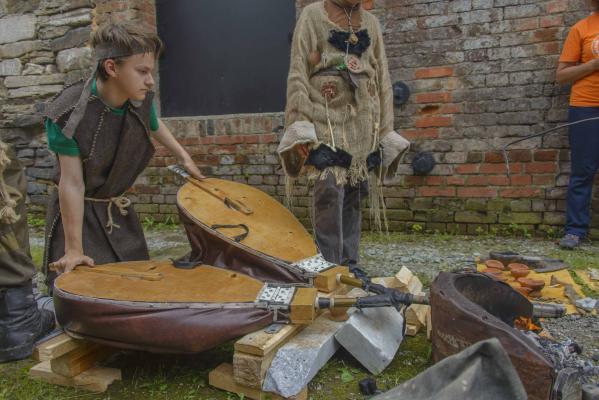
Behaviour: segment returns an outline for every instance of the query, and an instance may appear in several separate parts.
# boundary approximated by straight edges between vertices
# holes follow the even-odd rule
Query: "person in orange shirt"
[[[599,116],[599,0],[589,0],[594,13],[575,24],[570,31],[566,40],[560,57],[556,76],[558,83],[563,84],[572,83],[572,88],[570,97],[569,122],[575,122]],[[565,235],[560,241],[560,247],[571,250],[577,247],[588,232],[590,217],[590,203],[594,178],[599,166],[599,119],[571,126],[569,134],[571,153],[571,172],[568,190]]]

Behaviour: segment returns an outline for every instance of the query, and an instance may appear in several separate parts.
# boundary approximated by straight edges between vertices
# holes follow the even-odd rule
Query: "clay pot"
[[[511,270],[511,275],[516,278],[521,278],[527,276],[530,272],[531,271],[527,269],[515,268]]]
[[[524,269],[528,270],[530,268],[526,265],[521,263],[510,263],[508,266],[508,268],[510,271],[514,269]]]
[[[504,270],[505,268],[504,264],[500,261],[496,260],[487,260],[486,259],[485,264],[488,268],[492,268],[500,270]]]
[[[541,280],[537,280],[528,278],[518,278],[517,280],[522,286],[530,288],[534,291],[540,291],[545,286],[545,282]]]
[[[506,281],[505,280],[502,275],[502,271],[494,268],[488,268],[483,271],[484,275],[485,274],[496,280],[502,281]]]

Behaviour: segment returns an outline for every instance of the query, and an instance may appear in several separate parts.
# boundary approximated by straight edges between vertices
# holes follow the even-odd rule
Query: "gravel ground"
[[[438,272],[455,270],[474,265],[474,257],[486,257],[491,250],[511,250],[522,254],[563,258],[575,267],[593,267],[599,269],[599,245],[587,243],[574,253],[566,253],[558,250],[553,242],[548,240],[521,238],[446,236],[442,235],[392,235],[387,237],[367,234],[363,239],[361,250],[361,266],[372,276],[392,276],[404,265],[409,268],[420,277],[425,286],[429,286]],[[599,366],[599,317],[574,315],[558,319],[546,319],[542,325],[558,340],[572,339],[583,347],[582,357],[586,360],[592,360]],[[180,230],[150,230],[146,235],[152,258],[174,258],[186,254],[189,249],[186,235]],[[43,240],[38,234],[31,238],[32,246],[42,246]]]

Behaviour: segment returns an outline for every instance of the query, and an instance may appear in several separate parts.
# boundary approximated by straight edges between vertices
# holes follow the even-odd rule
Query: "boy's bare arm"
[[[205,177],[197,167],[191,157],[183,147],[178,142],[174,137],[166,125],[159,119],[159,130],[152,132],[152,137],[156,139],[159,143],[168,149],[169,151],[186,170],[192,176],[197,179],[205,179]]]
[[[50,267],[59,271],[69,272],[78,265],[85,265],[94,266],[94,260],[84,255],[82,241],[82,233],[84,206],[84,201],[85,185],[83,179],[83,171],[80,156],[75,156],[59,155],[59,160],[61,172],[60,182],[58,188],[61,217],[65,236],[65,255],[60,259],[50,264]]]

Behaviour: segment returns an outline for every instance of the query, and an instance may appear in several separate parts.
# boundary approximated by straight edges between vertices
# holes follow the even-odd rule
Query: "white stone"
[[[11,76],[6,78],[4,83],[6,87],[10,89],[31,86],[54,84],[64,83],[65,79],[65,74],[52,74],[50,75],[40,75],[18,76]]]
[[[22,65],[20,59],[11,59],[5,60],[0,62],[0,76],[20,75],[22,70]]]
[[[59,52],[57,56],[56,61],[58,68],[59,72],[66,72],[78,69],[82,69],[87,68],[91,65],[91,49],[87,47],[78,48],[66,49]]]
[[[16,42],[22,40],[33,39],[35,36],[35,27],[36,19],[34,15],[30,14],[7,16],[3,18],[0,18],[0,44]]]
[[[46,74],[50,74],[57,73],[58,71],[57,66],[53,64],[49,64],[45,66],[45,72]]]
[[[14,89],[8,91],[8,98],[20,98],[25,97],[40,96],[57,93],[63,89],[63,85],[44,85],[40,86],[30,86]]]
[[[49,26],[62,26],[66,25],[71,26],[88,25],[92,20],[91,10],[87,8],[84,9],[80,9],[64,13],[56,14],[49,17],[45,22],[44,20],[44,25]]]
[[[0,59],[13,58],[19,57],[30,52],[36,51],[41,49],[42,45],[41,41],[35,40],[31,40],[27,41],[23,41],[14,43],[10,43],[0,46]]]
[[[267,372],[263,386],[263,391],[276,393],[286,398],[296,395],[306,386],[337,350],[339,346],[334,337],[335,332],[345,323],[330,320],[326,315],[322,315],[278,350]]]
[[[401,314],[393,307],[360,309],[352,313],[348,321],[338,331],[335,336],[340,345],[350,353],[367,369],[373,374],[379,374],[391,363],[403,339],[403,330],[404,320]]]
[[[38,75],[43,73],[44,71],[44,66],[37,64],[31,63],[27,63],[22,73],[24,75]]]

